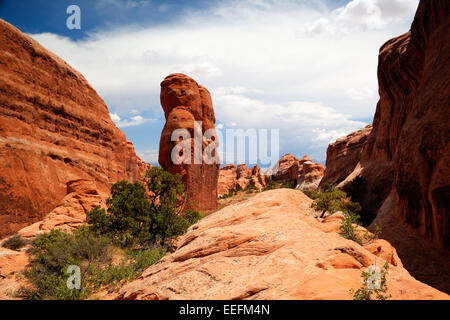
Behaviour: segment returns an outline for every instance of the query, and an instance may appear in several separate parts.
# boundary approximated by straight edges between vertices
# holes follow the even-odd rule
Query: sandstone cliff
[[[257,165],[251,168],[247,168],[245,164],[241,164],[236,168],[233,164],[229,164],[222,167],[219,172],[218,187],[218,196],[222,196],[229,193],[232,190],[243,190],[249,186],[253,186],[260,191],[266,186],[265,176]]]
[[[407,268],[418,278],[450,293],[450,253],[450,112],[450,44],[448,40],[448,32],[450,28],[450,2],[443,0],[421,1],[410,31],[402,36],[390,40],[380,48],[378,71],[378,76],[380,99],[378,103],[373,123],[373,128],[363,145],[359,162],[351,173],[344,179],[348,182],[359,176],[362,192],[361,203],[367,208],[376,212],[377,216],[374,222],[382,227],[382,237],[389,240],[397,249]],[[350,168],[354,166],[355,160],[353,155],[340,162],[327,161],[327,172],[323,182],[333,182],[333,172],[338,172],[342,162],[351,164]]]
[[[21,228],[41,219],[52,210],[67,195],[67,183],[79,179],[91,180],[98,192],[108,194],[111,183],[122,179],[135,180],[145,171],[146,165],[136,156],[133,146],[111,120],[106,105],[81,74],[72,68],[66,63],[11,25],[0,19],[0,169],[0,238],[13,233]]]
[[[346,179],[355,169],[360,162],[362,150],[372,129],[372,125],[369,125],[364,128],[339,139],[335,142],[329,145],[327,149],[326,168],[321,184],[322,186],[328,184],[337,185]]]
[[[172,74],[165,78],[161,85],[161,104],[165,114],[166,122],[161,135],[159,154],[159,162],[162,168],[171,173],[177,173],[181,175],[186,192],[185,208],[190,208],[198,210],[203,213],[215,211],[217,207],[217,184],[219,172],[219,163],[214,163],[214,159],[207,159],[213,163],[209,165],[203,154],[206,149],[208,154],[216,158],[215,149],[219,142],[212,138],[204,137],[205,132],[209,130],[214,133],[215,127],[215,116],[211,96],[207,89],[200,85],[193,79],[183,74]],[[182,141],[172,141],[172,134],[177,129],[185,129],[189,132],[190,138],[181,143],[186,143],[191,147],[190,154],[178,153],[178,165],[172,161],[172,149]],[[195,133],[201,137],[198,144],[194,141]],[[195,121],[201,121],[201,127],[195,127]],[[196,161],[196,152],[200,161]]]
[[[325,171],[325,167],[319,163],[313,163],[310,158],[306,155],[301,159],[298,159],[294,156],[288,153],[281,158],[273,168],[272,179],[279,182],[290,181],[295,181],[296,185],[296,188],[300,190],[315,189],[319,186]]]
[[[415,280],[404,268],[393,247],[385,240],[378,240],[363,247],[352,241],[345,239],[338,234],[341,216],[336,214],[325,219],[317,218],[315,212],[310,209],[311,200],[300,191],[289,189],[278,189],[261,193],[243,202],[229,206],[206,217],[190,228],[180,241],[177,250],[146,270],[138,279],[123,287],[118,294],[117,299],[339,299],[352,299],[349,289],[361,287],[361,272],[375,262],[379,265],[387,260],[390,264],[389,274],[387,280],[390,294],[396,299],[449,299],[448,295]]]

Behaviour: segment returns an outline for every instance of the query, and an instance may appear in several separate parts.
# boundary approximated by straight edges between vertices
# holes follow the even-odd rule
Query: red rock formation
[[[373,123],[373,128],[364,145],[359,163],[354,170],[345,180],[349,181],[360,176],[363,180],[363,195],[361,201],[363,206],[377,212],[375,222],[382,227],[382,237],[389,240],[397,249],[409,271],[422,280],[450,293],[450,252],[450,112],[450,43],[447,38],[450,28],[450,4],[447,0],[420,1],[414,21],[409,32],[388,42],[381,47],[379,57],[378,76],[380,99],[378,103]],[[327,161],[327,171],[339,167]]]
[[[11,234],[23,227],[41,219],[53,209],[67,193],[67,182],[78,179],[88,179],[94,181],[96,189],[103,193],[108,193],[111,183],[122,179],[135,180],[147,167],[136,155],[132,145],[110,119],[108,108],[83,76],[59,58],[11,25],[0,19],[0,169],[0,237]]]
[[[314,163],[310,161],[307,161],[302,164],[302,168],[299,175],[297,179],[297,184],[296,189],[302,190],[306,190],[317,189],[324,175],[325,167],[320,163]]]
[[[105,201],[109,194],[99,194],[96,186],[93,181],[82,179],[72,181],[67,182],[67,195],[58,204],[44,219],[22,229],[17,232],[24,238],[34,238],[39,235],[50,231],[54,229],[58,229],[66,231],[70,231],[72,229],[76,229],[86,222],[86,213],[95,207],[101,207],[106,208]]]
[[[218,182],[218,190],[217,192],[219,197],[229,193],[230,190],[236,190],[237,171],[236,167],[232,164],[228,164],[220,168]]]
[[[257,165],[251,168],[247,168],[245,164],[240,164],[237,168],[232,164],[228,164],[221,168],[219,173],[218,188],[218,195],[219,197],[229,193],[232,190],[243,190],[249,186],[249,185],[254,187],[260,191],[266,186],[265,176]]]
[[[275,166],[273,177],[273,181],[285,181],[296,180],[298,176],[300,168],[299,160],[294,156],[288,153],[279,160]]]
[[[404,268],[395,250],[387,241],[377,240],[362,246],[338,235],[341,217],[331,216],[325,219],[315,218],[318,214],[310,208],[312,200],[299,191],[290,189],[279,189],[260,193],[243,202],[229,206],[204,218],[194,226],[181,238],[177,249],[149,268],[136,280],[120,288],[118,299],[251,299],[261,300],[266,299],[353,299],[348,289],[361,287],[361,272],[376,262],[378,266],[386,261],[391,265],[387,276],[388,292],[393,299],[449,299],[449,296],[414,279]]]
[[[250,185],[261,191],[266,185],[265,181],[265,177],[262,173],[260,168],[256,165],[253,167],[247,169],[245,164],[240,164],[237,169],[237,173],[236,190],[242,190],[246,189]]]
[[[297,189],[302,190],[313,189],[317,188],[323,176],[325,169],[323,165],[319,163],[313,163],[310,158],[306,155],[300,160],[290,154],[285,154],[278,162],[275,166],[273,171],[272,178],[275,181],[296,181],[297,185]]]
[[[364,145],[372,129],[372,125],[369,125],[364,128],[337,140],[333,143],[329,145],[327,151],[326,170],[320,185],[330,184],[336,185],[346,179],[354,170],[358,164],[361,158],[361,153]]]
[[[217,184],[219,172],[219,163],[208,164],[202,154],[208,147],[211,155],[215,156],[215,140],[202,137],[208,129],[215,129],[215,116],[211,98],[207,89],[197,84],[195,80],[183,74],[172,74],[165,78],[161,85],[161,103],[166,119],[166,123],[162,132],[160,143],[159,162],[162,167],[170,173],[180,173],[186,190],[186,203],[185,208],[190,208],[198,210],[203,213],[215,211],[217,207]],[[171,158],[172,149],[182,141],[171,141],[172,132],[177,129],[186,129],[189,133],[191,138],[183,142],[191,146],[191,154],[179,154],[179,164],[175,164]],[[195,131],[201,139],[198,146],[194,143]],[[195,157],[196,151],[200,158],[201,164],[196,164]],[[196,128],[194,121],[201,121],[203,126]]]

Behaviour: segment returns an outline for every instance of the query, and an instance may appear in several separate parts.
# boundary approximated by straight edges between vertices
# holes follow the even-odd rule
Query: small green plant
[[[321,216],[322,218],[326,212],[333,213],[342,209],[343,202],[346,198],[346,193],[340,190],[334,190],[323,192],[319,194],[315,194],[316,198],[312,204],[312,208],[318,211],[322,211]]]
[[[258,191],[258,189],[253,185],[250,184],[246,186],[244,190],[247,194],[248,194]]]
[[[361,278],[363,279],[363,286],[356,290],[350,288],[350,292],[353,296],[353,300],[373,300],[374,297],[377,300],[386,300],[392,297],[389,293],[389,295],[386,294],[388,289],[387,282],[386,278],[388,273],[389,268],[389,264],[387,260],[381,269],[376,266],[370,266],[367,271],[363,271],[361,274]]]
[[[12,236],[7,239],[2,243],[2,247],[7,248],[13,250],[18,250],[28,244],[28,241],[24,239],[18,234]]]
[[[373,242],[373,241],[378,239],[380,234],[381,234],[382,230],[380,226],[377,226],[379,225],[375,223],[374,226],[374,230],[372,234],[368,233],[370,232],[366,230],[365,235],[364,233],[364,238],[368,243]]]
[[[354,213],[346,211],[343,212],[343,217],[341,221],[340,229],[340,233],[339,234],[345,238],[356,242],[361,245],[362,245],[362,241],[360,237],[358,236],[356,232],[357,228],[355,225],[359,219],[359,215],[355,215]]]
[[[226,199],[233,196],[237,194],[239,192],[235,189],[230,189],[228,193],[223,195],[218,198],[219,200],[224,199]]]
[[[319,198],[321,196],[322,192],[320,190],[316,189],[311,189],[313,190],[304,190],[302,191],[305,195],[314,200]]]
[[[321,219],[327,211],[332,214],[338,211],[342,211],[343,215],[340,228],[340,235],[359,244],[362,244],[362,240],[357,233],[357,227],[354,225],[359,223],[360,214],[363,209],[359,203],[350,201],[344,191],[335,189],[331,187],[326,186],[326,191],[316,190],[304,191],[305,194],[314,200],[311,206],[314,210],[321,211]]]

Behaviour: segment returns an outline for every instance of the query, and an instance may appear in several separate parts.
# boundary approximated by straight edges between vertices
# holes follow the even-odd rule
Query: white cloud
[[[140,151],[138,152],[138,156],[144,161],[148,163],[158,163],[159,150],[155,149],[156,150],[148,150]]]
[[[119,128],[123,128],[128,127],[137,126],[141,125],[150,121],[154,121],[157,119],[150,119],[144,118],[140,115],[136,115],[132,116],[128,119],[123,119],[116,113],[111,113],[110,115],[111,119]],[[137,112],[133,110],[129,113],[134,114]]]
[[[419,0],[353,0],[343,7],[330,11],[319,1],[286,0],[282,1],[264,0],[233,1],[228,0],[201,11],[189,11],[172,23],[144,28],[124,27],[96,33],[83,40],[75,41],[49,33],[31,35],[37,40],[60,56],[82,73],[105,100],[119,114],[126,114],[135,109],[134,117],[145,110],[161,115],[159,100],[160,83],[169,73],[180,72],[187,73],[213,92],[217,120],[229,127],[278,125],[292,131],[297,140],[281,137],[283,145],[292,153],[315,153],[320,160],[325,159],[325,147],[318,151],[318,141],[333,139],[336,135],[366,125],[350,119],[373,117],[377,100],[377,64],[379,47],[387,40],[408,30]],[[118,121],[122,127],[140,124],[149,119],[131,118]]]

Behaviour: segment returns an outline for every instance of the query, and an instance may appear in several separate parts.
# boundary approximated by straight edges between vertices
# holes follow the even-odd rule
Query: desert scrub
[[[219,200],[224,199],[226,199],[233,196],[237,194],[239,192],[235,189],[230,189],[228,193],[223,195],[218,198]]]
[[[374,297],[377,300],[386,300],[392,297],[389,293],[389,295],[386,294],[388,289],[386,276],[387,276],[389,268],[389,263],[386,261],[382,268],[379,268],[375,266],[370,266],[367,271],[363,271],[361,274],[361,278],[363,279],[363,283],[362,287],[356,290],[350,288],[350,292],[352,295],[354,300],[373,300]]]
[[[339,234],[345,238],[356,242],[361,245],[363,240],[357,235],[357,224],[359,223],[360,213],[362,209],[360,204],[356,202],[352,202],[344,191],[335,189],[331,187],[327,187],[324,191],[318,190],[303,191],[306,195],[314,200],[311,206],[313,209],[321,212],[320,217],[322,218],[327,211],[331,214],[341,210],[343,214],[343,218],[341,221],[340,230]],[[370,237],[369,233],[365,234]]]
[[[57,230],[53,230],[48,234],[38,237],[34,242],[29,251],[30,255],[30,263],[24,272],[25,276],[33,286],[33,291],[30,295],[32,299],[43,300],[74,300],[86,298],[90,293],[86,285],[86,280],[88,277],[87,271],[95,268],[99,268],[103,265],[111,261],[109,252],[111,244],[110,240],[105,237],[98,237],[88,232],[85,227],[70,234]],[[81,270],[81,290],[72,290],[67,287],[67,280],[70,275],[66,272],[71,265],[79,266]]]
[[[110,286],[117,287],[120,283],[134,280],[146,269],[161,259],[166,254],[166,250],[162,248],[158,248],[156,249],[134,250],[127,250],[126,255],[120,262],[118,265],[110,265],[102,269],[94,269],[90,271],[91,276],[88,280],[88,285],[94,290],[99,288],[102,286]]]
[[[29,242],[25,239],[23,239],[19,234],[15,234],[4,241],[3,240],[2,247],[7,248],[13,250],[18,250],[23,247],[27,245]]]
[[[95,235],[85,227],[70,234],[55,230],[35,240],[30,250],[31,257],[29,265],[24,274],[34,288],[26,294],[32,299],[41,300],[76,300],[85,299],[102,286],[115,286],[120,283],[133,280],[140,275],[143,271],[161,258],[166,254],[166,250],[162,248],[136,249],[126,249],[125,257],[116,265],[112,265],[112,253],[116,248],[108,237]],[[70,275],[66,272],[71,265],[79,266],[81,274],[81,287],[77,289],[68,289],[67,282]]]

